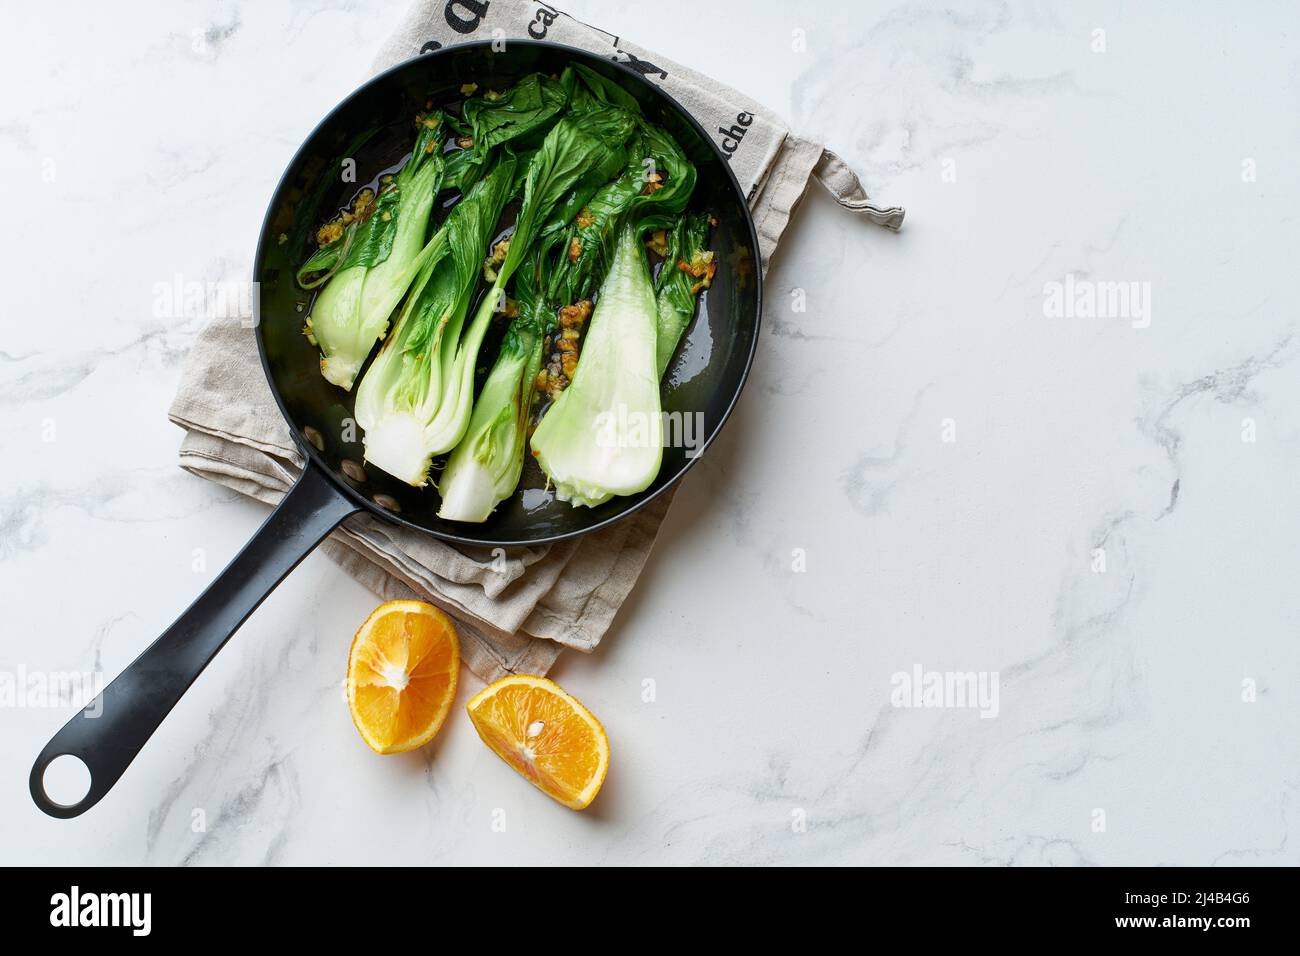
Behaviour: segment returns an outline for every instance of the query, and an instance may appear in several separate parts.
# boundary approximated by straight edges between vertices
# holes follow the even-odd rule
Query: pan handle
[[[73,717],[40,752],[29,777],[30,792],[39,809],[53,817],[74,818],[96,804],[116,782],[174,706],[224,644],[275,587],[339,522],[360,509],[310,457],[300,478],[244,548],[180,617],[101,692],[92,703]],[[44,791],[44,772],[54,758],[71,754],[85,763],[91,775],[90,789],[80,801],[69,806],[54,802]]]

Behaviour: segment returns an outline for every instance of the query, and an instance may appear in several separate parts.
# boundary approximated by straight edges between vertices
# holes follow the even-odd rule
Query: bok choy
[[[477,398],[465,436],[452,451],[437,487],[442,500],[438,515],[445,519],[472,522],[484,522],[501,501],[512,495],[521,477],[528,423],[535,382],[541,362],[544,333],[550,315],[540,294],[542,254],[535,254],[519,269],[514,290],[519,314],[508,327],[495,362]]]
[[[385,334],[390,316],[433,251],[425,242],[431,211],[445,168],[442,152],[445,119],[439,112],[420,117],[414,150],[398,174],[369,202],[362,202],[340,222],[321,229],[322,247],[299,269],[298,280],[306,289],[325,284],[315,301],[307,328],[321,352],[320,369],[326,380],[348,390],[377,340]]]
[[[709,216],[687,211],[697,171],[670,134],[647,120],[636,97],[598,71],[573,63],[557,77],[532,73],[501,94],[466,85],[462,103],[418,117],[413,152],[397,173],[357,196],[352,207],[318,232],[319,248],[297,274],[302,287],[318,290],[305,331],[321,352],[321,374],[347,390],[357,381],[354,409],[369,463],[416,488],[429,484],[438,455],[451,452],[437,479],[443,519],[483,522],[520,484],[538,393],[552,400],[532,435],[532,451],[560,499],[585,507],[644,490],[655,480],[663,457],[659,381],[715,269],[708,243]],[[497,313],[511,318],[485,379],[480,354]],[[647,236],[664,263],[653,279],[642,240]],[[363,377],[360,372],[378,342],[383,344]]]
[[[483,522],[500,502],[512,495],[522,472],[526,437],[535,392],[539,386],[554,394],[567,385],[576,371],[578,328],[590,313],[590,298],[613,254],[615,241],[622,224],[634,218],[654,222],[683,207],[695,183],[695,172],[671,136],[641,121],[628,147],[628,163],[618,177],[597,190],[556,243],[520,272],[515,287],[520,311],[507,333],[496,362],[479,396],[464,440],[453,450],[438,486],[443,500],[439,513],[444,519]],[[546,332],[559,309],[562,320],[554,335],[559,348],[539,380]],[[607,106],[603,99],[587,92],[589,110]]]
[[[626,163],[625,143],[633,130],[634,118],[616,109],[577,117],[566,116],[551,129],[531,159],[522,182],[523,199],[506,254],[470,323],[462,329],[460,319],[446,326],[439,343],[439,360],[435,374],[433,361],[377,362],[364,378],[366,420],[361,415],[362,396],[358,396],[358,421],[366,431],[367,459],[399,478],[416,486],[426,484],[431,457],[452,449],[463,437],[470,422],[478,354],[494,313],[504,299],[505,287],[535,242],[553,238],[601,185]],[[472,248],[467,244],[463,262],[477,266],[486,248],[486,231],[479,232]],[[473,288],[473,273],[467,270],[461,278]],[[423,291],[411,297],[416,302],[424,296]]]
[[[448,155],[444,188],[468,189],[497,148],[508,143],[515,152],[535,147],[558,118],[565,105],[567,95],[560,82],[538,74],[526,76],[503,94],[487,94],[466,100],[462,109],[463,122],[458,124],[463,134],[455,138],[460,150]]]
[[[698,293],[710,285],[717,269],[713,253],[707,249],[711,217],[706,213],[689,213],[681,217],[666,238],[665,260],[656,281],[657,317],[657,374],[662,378],[682,336],[694,315]]]
[[[531,438],[532,450],[543,470],[554,483],[558,499],[578,505],[595,506],[614,496],[635,494],[646,489],[656,478],[662,461],[662,423],[656,353],[657,309],[651,277],[636,225],[623,226],[610,268],[604,279],[573,381],[546,412]]]
[[[510,194],[516,162],[507,154],[452,210],[436,237],[437,255],[423,268],[394,328],[358,388],[355,406],[356,421],[364,429],[365,459],[411,485],[425,485],[432,456],[447,450],[431,427],[443,405],[446,384],[452,382],[462,329],[486,245]]]

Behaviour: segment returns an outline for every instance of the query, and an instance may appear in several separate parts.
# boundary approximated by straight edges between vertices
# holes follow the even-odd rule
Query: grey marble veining
[[[1300,303],[1292,279],[1297,230],[1300,62],[1285,40],[1300,20],[1281,4],[1227,21],[1204,6],[1168,13],[1125,5],[846,3],[691,8],[690,31],[633,3],[580,3],[565,10],[743,89],[841,153],[876,196],[909,208],[902,234],[865,226],[812,187],[772,264],[761,348],[747,392],[726,432],[680,490],[644,579],[596,655],[563,657],[554,676],[602,718],[614,748],[605,792],[581,816],[548,803],[480,744],[461,709],[478,684],[466,674],[456,709],[433,746],[405,757],[374,757],[353,731],[340,689],[350,637],[376,600],[321,556],[309,557],[251,619],[188,694],[108,799],[77,821],[47,820],[27,797],[27,767],[68,714],[66,701],[0,708],[0,857],[7,862],[167,864],[510,863],[1293,864],[1299,862],[1300,608],[1293,579],[1300,560]],[[20,43],[1,63],[0,157],[10,191],[0,343],[0,607],[0,673],[118,672],[173,619],[252,533],[266,509],[180,472],[166,410],[200,320],[155,315],[154,284],[243,278],[270,191],[303,135],[358,82],[388,28],[389,4],[245,2],[80,5],[73,30],[37,6],[18,12]],[[996,677],[996,708],[913,706],[912,673]],[[1126,309],[1051,308],[1053,287],[1117,296],[1119,282],[1134,293]]]

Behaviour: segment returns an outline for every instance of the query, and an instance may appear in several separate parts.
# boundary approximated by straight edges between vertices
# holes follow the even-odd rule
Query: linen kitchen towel
[[[457,547],[361,514],[349,518],[323,545],[325,552],[355,578],[384,599],[417,598],[433,601],[458,620],[466,666],[487,682],[510,673],[545,674],[565,646],[588,652],[598,644],[643,569],[672,496],[668,494],[614,526],[575,540],[538,548],[477,550]],[[873,204],[852,171],[829,150],[795,136],[764,107],[709,79],[624,40],[578,22],[550,6],[528,0],[436,0],[415,5],[373,63],[375,73],[417,55],[468,40],[544,39],[594,51],[631,67],[677,99],[717,141],[747,194],[758,232],[764,269],[811,178],[819,180],[844,207],[895,230],[902,224],[903,209]],[[198,336],[168,416],[186,431],[179,453],[182,468],[270,504],[278,503],[301,471],[302,459],[264,379],[252,332],[238,322],[212,321]]]

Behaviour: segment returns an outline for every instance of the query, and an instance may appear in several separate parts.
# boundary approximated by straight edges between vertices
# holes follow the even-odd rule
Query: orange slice
[[[441,610],[427,603],[415,601],[392,601],[377,607],[358,631],[351,646],[347,674],[347,699],[352,718],[364,741],[379,754],[405,752],[429,742],[437,733],[451,707],[456,691],[460,657],[459,642],[452,622]]]
[[[494,682],[469,701],[466,708],[480,737],[497,755],[544,793],[573,810],[587,808],[598,792],[608,771],[609,743],[602,725],[581,703],[550,680],[537,676],[515,675]]]

